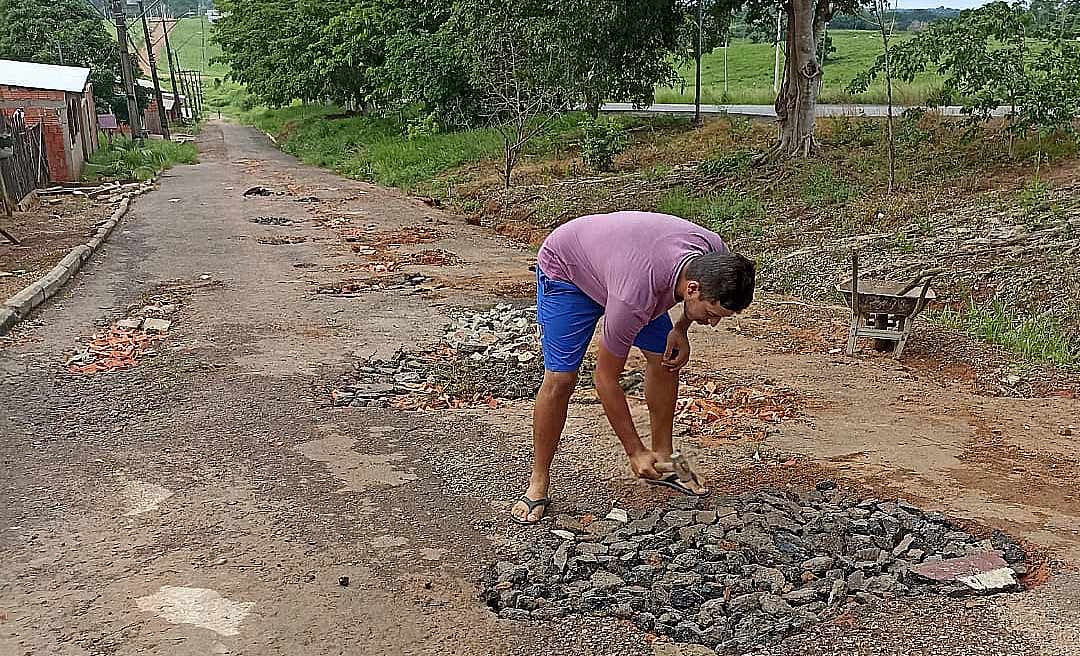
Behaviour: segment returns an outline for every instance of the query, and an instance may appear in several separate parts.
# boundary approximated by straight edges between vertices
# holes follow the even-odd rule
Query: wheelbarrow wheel
[[[874,338],[872,346],[876,351],[884,353],[889,353],[894,352],[897,342],[893,340]]]

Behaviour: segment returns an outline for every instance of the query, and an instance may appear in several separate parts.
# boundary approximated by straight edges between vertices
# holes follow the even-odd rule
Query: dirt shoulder
[[[50,270],[74,247],[86,243],[93,235],[97,227],[106,220],[115,208],[115,204],[99,202],[89,198],[64,195],[49,200],[34,211],[15,213],[10,219],[0,214],[0,226],[17,238],[21,243],[16,245],[4,240],[0,241],[0,298],[7,299],[29,284],[37,280]]]

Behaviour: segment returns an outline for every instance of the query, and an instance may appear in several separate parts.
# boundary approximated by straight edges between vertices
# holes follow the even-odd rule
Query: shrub
[[[100,149],[92,155],[87,165],[85,177],[89,179],[106,179],[122,181],[141,181],[150,179],[162,171],[177,163],[192,164],[197,161],[197,151],[194,145],[161,140],[146,140],[141,143],[126,137],[117,137],[110,145],[103,137],[99,137]]]
[[[581,150],[582,159],[587,166],[595,171],[613,171],[615,158],[625,146],[627,139],[625,130],[621,124],[613,118],[600,117],[595,119],[587,118],[582,121],[583,138]]]

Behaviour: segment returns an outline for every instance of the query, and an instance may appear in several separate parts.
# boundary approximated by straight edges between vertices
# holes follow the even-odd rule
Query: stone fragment
[[[817,600],[818,596],[818,592],[815,588],[809,587],[804,587],[792,591],[782,596],[783,599],[793,604],[805,604]]]
[[[802,569],[818,574],[822,574],[831,569],[835,561],[835,559],[829,556],[818,556],[805,561],[801,565]]]
[[[759,601],[760,608],[766,613],[772,615],[779,615],[791,613],[792,608],[789,603],[779,596],[770,594],[762,595]]]
[[[693,523],[694,519],[694,513],[690,511],[670,511],[665,513],[663,518],[665,523],[670,527],[679,528],[687,526]]]
[[[612,509],[605,518],[605,519],[622,523],[628,523],[629,518],[626,510],[619,508],[612,508]]]
[[[914,541],[915,539],[914,535],[908,534],[893,548],[892,553],[893,557],[899,557],[906,553]]]
[[[158,332],[156,333],[166,332],[170,329],[172,321],[152,317],[148,317],[142,320],[142,329],[147,332]]]
[[[574,540],[577,536],[572,532],[560,529],[555,529],[550,532],[557,537],[563,540]]]
[[[755,592],[734,597],[728,601],[728,609],[733,614],[742,614],[759,607],[760,600],[765,593]]]
[[[1008,563],[1003,559],[1000,552],[994,551],[973,555],[944,560],[937,562],[928,561],[911,567],[911,573],[930,580],[942,582],[953,582],[962,577],[969,577],[980,573],[1007,567]]]
[[[602,591],[613,591],[624,585],[625,581],[619,576],[613,573],[603,570],[599,570],[590,577],[590,584],[594,589]]]

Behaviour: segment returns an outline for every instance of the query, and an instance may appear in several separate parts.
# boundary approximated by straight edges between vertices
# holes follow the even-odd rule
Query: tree
[[[119,53],[117,44],[108,31],[101,16],[83,0],[0,0],[0,58],[41,63],[89,67],[94,96],[100,108],[112,106],[115,112],[124,104],[123,98],[116,95],[116,81],[119,77]]]
[[[893,79],[890,52],[890,41],[893,33],[895,22],[895,13],[890,10],[890,0],[874,0],[867,11],[867,20],[876,26],[880,35],[882,43],[881,67],[885,77],[887,96],[887,129],[889,173],[887,193],[890,194],[894,191],[895,179],[896,160],[893,105]]]
[[[976,121],[987,121],[1001,105],[1008,108],[1007,121],[1010,134],[1025,134],[1031,131],[1073,130],[1072,122],[1080,115],[1080,43],[1060,36],[1042,41],[1034,53],[1028,36],[1033,30],[1033,15],[1023,6],[997,2],[964,12],[956,19],[937,23],[922,33],[890,50],[890,65],[897,79],[911,81],[918,74],[932,67],[943,76],[945,95],[963,103],[963,112]],[[885,58],[880,56],[875,64],[852,82],[851,91],[863,91],[884,68]]]
[[[501,171],[505,187],[511,187],[513,170],[524,147],[534,138],[543,132],[556,116],[570,108],[574,93],[573,70],[567,64],[561,20],[533,2],[504,3],[500,0],[466,0],[458,5],[459,13],[447,26],[458,38],[458,52],[467,65],[471,85],[481,92],[483,113],[487,121],[502,135],[504,156]]]
[[[319,58],[328,54],[321,48],[328,24],[353,4],[352,0],[218,0],[217,4],[225,14],[216,22],[212,38],[223,48],[222,60],[230,66],[230,76],[247,87],[250,92],[270,105],[285,105],[296,99],[308,101],[330,101],[347,103],[356,101],[358,92],[349,73],[332,67]]]

